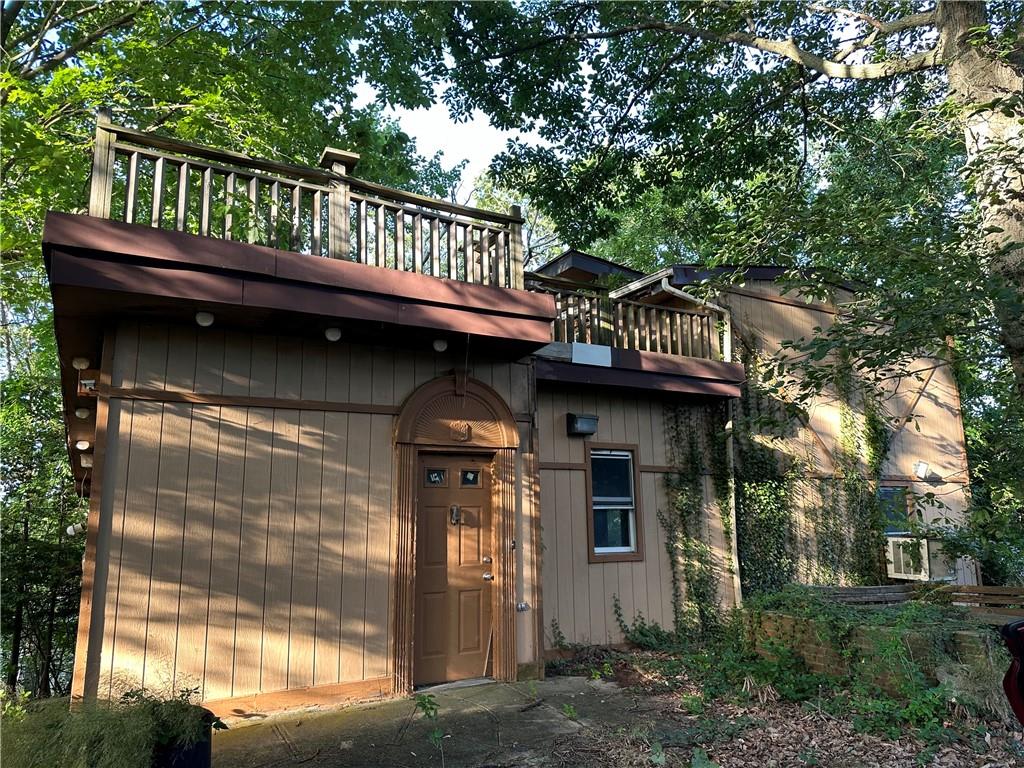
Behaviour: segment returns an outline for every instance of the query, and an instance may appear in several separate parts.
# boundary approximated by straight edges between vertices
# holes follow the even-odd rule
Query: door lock
[[[489,564],[493,562],[492,557],[488,555],[489,556],[485,556],[482,558],[482,562],[486,564]]]
[[[462,520],[461,515],[461,508],[457,505],[450,505],[450,521],[451,525],[460,525]]]
[[[494,579],[494,574],[491,572],[487,571],[482,574],[482,576],[483,580],[488,581],[493,581]]]

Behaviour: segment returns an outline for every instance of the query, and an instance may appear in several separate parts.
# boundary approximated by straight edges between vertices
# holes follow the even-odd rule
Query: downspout
[[[731,398],[727,404],[727,421],[725,426],[726,440],[725,450],[730,486],[728,503],[731,533],[730,540],[734,602],[736,607],[742,606],[742,586],[740,580],[737,529],[734,423],[734,412],[735,404]],[[723,326],[722,355],[725,362],[731,362],[732,352],[732,333],[731,314],[727,309],[699,298],[672,286],[668,277],[661,279],[661,288],[666,293],[688,301],[700,304],[721,315]]]

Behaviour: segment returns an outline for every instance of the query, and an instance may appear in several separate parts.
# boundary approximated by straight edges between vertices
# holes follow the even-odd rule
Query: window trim
[[[640,474],[639,445],[633,444],[597,442],[586,441],[585,446],[586,521],[587,529],[588,562],[592,564],[642,561],[644,557],[643,519],[640,498]],[[596,451],[615,451],[630,452],[633,477],[633,533],[635,540],[635,551],[595,551],[594,511],[592,472],[592,454]]]

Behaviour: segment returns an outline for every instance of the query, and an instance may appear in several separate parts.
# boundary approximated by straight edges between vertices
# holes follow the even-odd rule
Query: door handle
[[[450,505],[450,521],[451,525],[461,525],[461,511],[459,505]]]
[[[493,581],[494,579],[494,574],[488,571],[482,574],[482,576],[483,580],[488,581]]]

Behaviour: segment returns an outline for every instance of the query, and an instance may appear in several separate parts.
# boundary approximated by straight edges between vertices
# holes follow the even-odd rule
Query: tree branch
[[[8,37],[15,21],[25,5],[23,0],[16,0],[0,7],[0,48],[6,50]]]
[[[132,10],[116,18],[107,24],[103,25],[32,69],[23,69],[19,74],[24,78],[30,80],[52,70],[101,39],[112,30],[131,24],[136,16],[142,8],[141,4],[135,6]]]
[[[667,32],[714,43],[728,44],[774,54],[795,62],[809,69],[832,78],[849,79],[880,79],[936,67],[941,63],[939,49],[933,48],[904,57],[865,64],[847,64],[801,49],[792,37],[782,40],[767,38],[745,32],[719,33],[685,23],[671,23],[654,19],[610,30],[554,35],[490,56],[484,56],[481,60],[501,59],[560,42],[608,40],[643,31]],[[926,25],[934,20],[934,13],[911,15],[888,24],[894,32]]]

